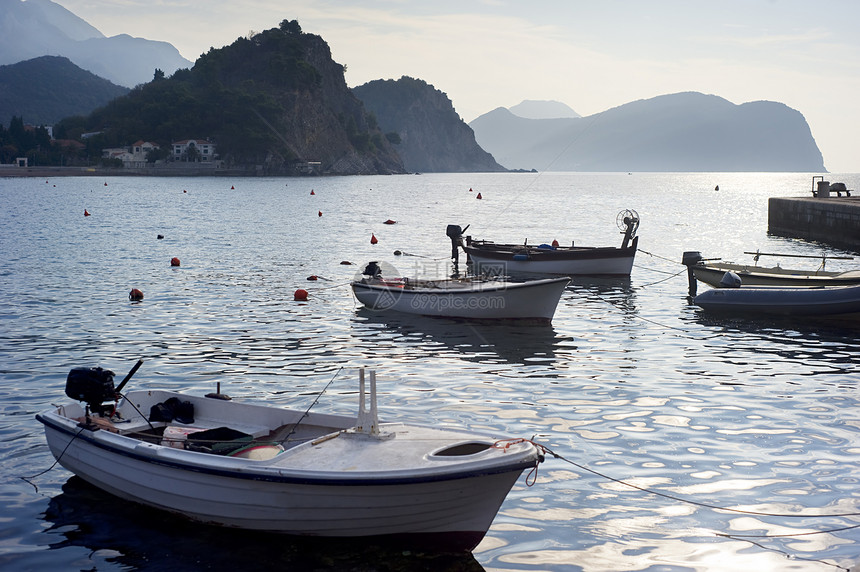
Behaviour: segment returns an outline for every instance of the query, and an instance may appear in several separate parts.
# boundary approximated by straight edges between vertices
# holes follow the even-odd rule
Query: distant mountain
[[[52,56],[44,56],[0,68],[0,123],[7,124],[13,116],[22,118],[25,123],[36,125],[51,125],[66,117],[86,114],[116,98],[129,92],[128,88],[119,86],[80,68],[64,57]]]
[[[49,0],[0,0],[0,65],[16,63],[45,55],[60,55],[66,57],[78,66],[122,86],[131,87],[152,80],[156,67],[169,75],[178,69],[191,67],[192,63],[181,56],[171,44],[122,35],[107,37],[83,20],[61,6]]]
[[[801,113],[780,103],[761,101],[736,105],[718,96],[687,92],[636,101],[588,117],[555,119],[525,119],[504,108],[499,108],[477,118],[470,123],[479,144],[507,168],[570,171],[752,172],[825,172],[823,158]]]
[[[508,108],[510,112],[519,117],[531,119],[577,118],[581,116],[565,104],[557,101],[548,100],[525,100],[520,103],[512,107]]]
[[[505,170],[491,155],[477,145],[472,129],[459,117],[447,95],[421,80],[404,76],[398,80],[376,80],[353,88],[353,92],[363,103],[366,109],[374,114],[383,132],[396,134],[399,141],[395,146],[407,170],[413,172],[496,172]]]

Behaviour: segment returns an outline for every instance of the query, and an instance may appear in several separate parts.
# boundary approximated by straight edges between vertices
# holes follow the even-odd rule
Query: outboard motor
[[[699,251],[685,251],[682,256],[682,264],[687,267],[689,297],[695,297],[697,290],[697,282],[692,268],[698,263],[704,261],[704,259]]]
[[[720,282],[720,287],[727,288],[737,288],[741,287],[742,282],[740,277],[736,273],[732,272],[726,272],[722,278]]]
[[[462,234],[468,229],[470,225],[468,225],[464,228],[462,228],[458,225],[449,224],[446,229],[446,235],[450,238],[452,245],[452,249],[451,258],[454,260],[455,268],[457,267],[459,260],[459,254],[458,247],[462,245]]]
[[[382,276],[382,271],[377,261],[370,261],[365,267],[362,271],[362,274],[371,278],[380,279]]]
[[[114,386],[114,372],[98,367],[78,367],[71,370],[68,375],[65,390],[66,396],[86,403],[92,413],[103,414],[103,402],[112,401],[116,398],[117,392]]]

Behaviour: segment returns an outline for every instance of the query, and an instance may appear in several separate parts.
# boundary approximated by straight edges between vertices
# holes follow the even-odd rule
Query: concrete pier
[[[860,197],[826,197],[804,198],[770,198],[768,205],[768,234],[816,241],[860,253]]]

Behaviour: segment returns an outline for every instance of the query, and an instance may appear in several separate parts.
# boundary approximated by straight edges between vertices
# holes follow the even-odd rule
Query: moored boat
[[[632,270],[639,238],[636,234],[640,221],[637,212],[630,210],[620,212],[616,221],[624,236],[620,247],[591,247],[571,245],[563,247],[555,242],[551,244],[528,245],[527,241],[522,244],[498,243],[487,240],[475,240],[471,236],[455,237],[458,226],[449,224],[448,235],[454,241],[459,241],[476,273],[499,275],[524,274],[546,274],[576,276],[629,276]]]
[[[220,393],[203,397],[158,390],[137,390],[119,395],[124,382],[114,390],[112,372],[98,368],[75,368],[69,374],[65,394],[76,400],[39,413],[36,417],[44,426],[48,446],[60,465],[97,487],[116,496],[207,523],[253,530],[326,537],[376,537],[445,550],[471,550],[482,539],[506,496],[524,470],[535,467],[542,459],[542,449],[530,441],[454,428],[394,422],[382,423],[377,420],[375,375],[371,372],[369,406],[366,402],[364,373],[361,369],[359,414],[356,418],[225,400]]]
[[[376,263],[371,261],[351,284],[355,297],[366,307],[374,310],[395,311],[426,316],[486,320],[524,320],[547,323],[551,322],[563,291],[571,279],[565,277],[515,282],[493,280],[458,278],[438,280],[419,280],[407,278],[386,278],[382,276]]]
[[[853,318],[860,317],[860,286],[814,286],[810,287],[754,286],[715,288],[701,293],[693,299],[693,303],[708,311],[741,314],[762,314],[826,318]]]
[[[695,279],[715,287],[722,287],[721,282],[727,271],[738,275],[745,286],[817,286],[860,285],[860,271],[855,270],[845,271],[826,271],[824,267],[827,259],[850,260],[854,257],[840,256],[815,256],[750,252],[744,254],[755,254],[755,264],[751,265],[704,259],[698,252],[685,252],[684,257],[684,264],[689,266]],[[822,259],[822,264],[815,270],[788,269],[779,266],[771,267],[762,267],[757,264],[760,256],[772,256]]]

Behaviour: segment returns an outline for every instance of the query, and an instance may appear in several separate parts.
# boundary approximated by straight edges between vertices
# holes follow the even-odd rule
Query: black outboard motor
[[[78,367],[71,370],[68,375],[65,390],[66,396],[86,403],[92,413],[102,414],[104,410],[102,404],[107,401],[112,401],[116,399],[117,391],[114,386],[114,372],[98,367]]]
[[[462,243],[462,234],[468,229],[470,225],[468,225],[464,228],[462,228],[458,225],[449,224],[446,229],[446,235],[450,238],[452,245],[452,252],[451,257],[454,261],[455,269],[458,264],[459,260],[459,253],[458,248]]]
[[[373,278],[380,279],[382,275],[382,271],[377,261],[370,261],[365,267],[362,271],[362,275],[364,275]]]
[[[682,256],[682,264],[687,266],[689,295],[691,297],[695,297],[697,290],[697,282],[692,268],[698,263],[704,261],[704,259],[699,251],[685,251]]]

